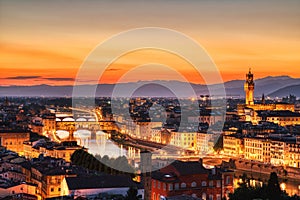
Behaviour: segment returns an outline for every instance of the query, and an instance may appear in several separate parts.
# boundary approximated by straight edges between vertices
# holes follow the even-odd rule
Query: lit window
[[[191,187],[196,187],[197,185],[197,183],[196,182],[192,182],[191,185]]]
[[[181,188],[186,188],[186,183],[181,183]]]
[[[216,183],[217,187],[221,187],[221,181],[219,180],[217,180],[217,185]]]
[[[226,184],[230,184],[230,176],[227,176],[226,179]]]

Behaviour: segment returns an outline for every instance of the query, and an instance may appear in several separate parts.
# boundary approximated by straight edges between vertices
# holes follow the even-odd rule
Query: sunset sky
[[[300,0],[272,0],[264,1],[254,0],[250,1],[246,0],[203,1],[189,0],[139,1],[129,0],[103,1],[89,0],[85,1],[65,0],[40,1],[36,0],[0,0],[0,85],[36,85],[40,84],[61,85],[67,85],[72,84],[81,65],[92,50],[99,44],[113,35],[133,28],[150,27],[159,27],[173,29],[187,35],[203,46],[216,64],[224,81],[236,79],[243,79],[250,66],[255,74],[255,79],[267,76],[288,75],[292,77],[300,77]],[[113,83],[119,80],[121,76],[137,66],[152,63],[160,63],[176,70],[190,81],[197,83],[204,83],[200,76],[196,76],[192,66],[181,58],[166,52],[151,50],[142,50],[122,56],[113,63],[101,78],[102,83]],[[153,69],[148,65],[138,72],[139,76],[127,81],[148,80],[153,78],[169,80],[175,78],[167,71]],[[107,49],[107,54],[113,53],[114,49]],[[86,79],[85,83],[89,83],[89,76]],[[186,48],[183,44],[182,48]]]

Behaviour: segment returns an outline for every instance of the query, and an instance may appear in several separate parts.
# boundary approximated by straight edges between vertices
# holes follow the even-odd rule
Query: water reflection
[[[264,184],[267,184],[270,176],[269,174],[258,173],[254,172],[249,172],[241,170],[236,170],[235,173],[234,186],[235,188],[239,187],[239,183],[243,180],[242,179],[243,174],[246,174],[247,178],[251,179],[250,180],[250,185],[254,187],[261,186]],[[300,195],[300,180],[288,178],[280,178],[279,176],[279,182],[281,189],[285,191],[291,196],[297,194],[295,195]]]

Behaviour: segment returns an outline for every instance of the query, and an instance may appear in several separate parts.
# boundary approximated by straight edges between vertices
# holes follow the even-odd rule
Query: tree
[[[222,136],[218,137],[217,141],[214,146],[214,148],[213,146],[214,151],[219,152],[223,149],[223,136],[221,135]]]
[[[138,192],[136,188],[130,187],[128,191],[127,192],[126,197],[125,195],[125,200],[139,200],[138,195],[137,197]]]
[[[267,196],[269,199],[270,200],[279,200],[283,199],[282,196],[282,192],[280,188],[279,182],[278,181],[278,177],[276,173],[274,172],[273,171],[270,175],[270,177],[268,181],[267,190]]]

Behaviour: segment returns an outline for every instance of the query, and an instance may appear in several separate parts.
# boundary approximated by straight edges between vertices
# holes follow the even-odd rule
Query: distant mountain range
[[[222,84],[205,85],[201,84],[195,84],[176,81],[156,81],[152,82],[148,81],[143,81],[127,83],[111,84],[100,84],[93,87],[90,85],[83,85],[77,86],[81,96],[87,96],[89,91],[94,88],[96,88],[96,96],[112,96],[114,90],[114,96],[157,96],[170,97],[174,96],[181,97],[189,97],[196,93],[198,95],[205,95],[210,94],[207,89],[209,88],[213,95],[217,96],[221,94],[222,88]],[[265,96],[274,97],[283,97],[292,94],[300,98],[300,78],[292,78],[288,76],[271,76],[255,80],[255,96],[259,98],[264,92]],[[36,85],[34,86],[0,86],[0,96],[26,96],[31,97],[35,96],[44,97],[55,97],[72,96],[73,90],[73,86],[69,85],[63,86]],[[224,83],[226,94],[227,96],[244,97],[244,80],[233,80]],[[136,89],[133,95],[127,93],[131,90]]]

